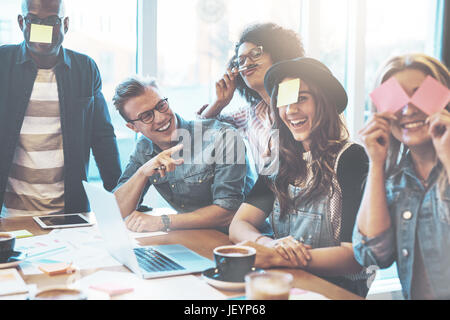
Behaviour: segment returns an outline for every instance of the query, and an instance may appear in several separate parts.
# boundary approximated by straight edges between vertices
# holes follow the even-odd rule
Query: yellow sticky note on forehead
[[[52,26],[33,24],[31,24],[30,38],[30,42],[47,43],[49,44],[52,43],[53,28]]]
[[[286,81],[279,84],[278,94],[277,101],[277,108],[298,102],[298,98],[300,86],[300,79],[295,79],[287,81]]]

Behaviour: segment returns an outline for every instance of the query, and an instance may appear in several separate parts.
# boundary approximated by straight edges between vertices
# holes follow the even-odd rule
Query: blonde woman
[[[360,133],[370,160],[369,172],[365,190],[353,236],[353,241],[355,256],[359,263],[365,266],[376,265],[384,269],[396,261],[405,299],[427,299],[450,298],[450,255],[448,251],[450,244],[450,190],[449,186],[450,168],[450,118],[449,105],[442,111],[429,116],[413,103],[409,103],[395,113],[383,112],[374,114]],[[427,76],[431,76],[447,88],[450,86],[450,78],[448,69],[436,59],[420,54],[411,54],[392,58],[386,63],[379,74],[378,85],[394,78],[410,98],[421,86]]]

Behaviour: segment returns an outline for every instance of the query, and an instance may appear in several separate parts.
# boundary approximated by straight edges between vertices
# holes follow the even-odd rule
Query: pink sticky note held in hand
[[[430,115],[441,111],[446,107],[450,100],[450,90],[431,76],[428,76],[417,91],[415,93],[411,99],[411,103],[412,103],[419,108],[428,115]]]
[[[388,112],[395,113],[409,102],[410,98],[409,97],[395,78],[391,77],[390,79],[385,82],[371,93],[370,96],[378,111],[379,112]]]

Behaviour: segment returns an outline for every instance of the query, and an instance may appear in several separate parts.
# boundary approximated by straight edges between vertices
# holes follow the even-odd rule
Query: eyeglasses
[[[238,56],[234,61],[234,65],[237,67],[242,67],[245,63],[247,59],[248,58],[249,58],[254,62],[260,59],[264,52],[263,53],[263,48],[261,45],[250,50],[248,54]]]
[[[53,26],[57,26],[61,25],[64,18],[65,17],[60,17],[56,15],[50,16],[42,19],[32,14],[28,14],[24,19],[25,23],[28,25],[35,24]]]
[[[138,118],[133,120],[129,120],[126,122],[133,123],[137,121],[140,121],[146,124],[149,124],[153,122],[155,116],[154,111],[155,110],[161,113],[165,113],[169,109],[168,98],[162,98],[156,105],[153,109],[144,112],[140,114]]]

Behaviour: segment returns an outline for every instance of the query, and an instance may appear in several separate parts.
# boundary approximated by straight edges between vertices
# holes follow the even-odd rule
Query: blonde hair
[[[389,59],[377,72],[378,76],[376,83],[376,87],[377,87],[397,73],[407,69],[413,69],[421,71],[427,75],[431,76],[448,88],[450,88],[450,73],[446,66],[438,60],[432,57],[419,53],[409,54],[394,57]],[[405,156],[409,148],[403,144],[391,135],[391,136],[386,167],[386,172],[388,177],[394,174],[399,164]],[[441,195],[445,190],[445,188],[448,183],[448,177],[445,171],[443,169],[438,178],[438,184]],[[372,103],[372,113],[376,112],[375,106]],[[446,109],[450,111],[450,105],[447,105]]]

